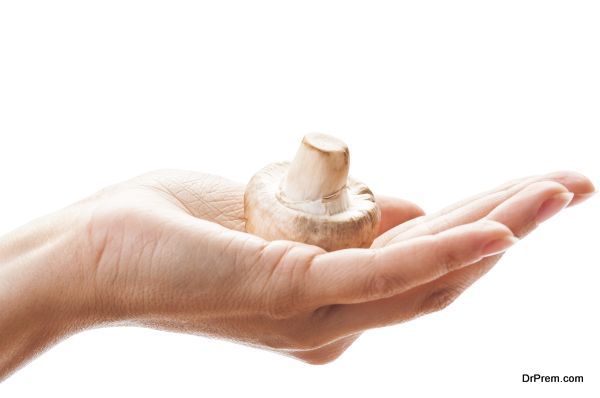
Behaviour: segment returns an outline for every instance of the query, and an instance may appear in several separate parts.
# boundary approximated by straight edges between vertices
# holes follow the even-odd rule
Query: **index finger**
[[[379,249],[348,249],[319,255],[314,258],[308,271],[306,287],[309,295],[324,304],[348,304],[375,300],[396,295],[420,285],[436,279],[450,272],[506,249],[516,241],[510,229],[500,223],[489,220],[482,220],[477,222],[456,227],[435,235],[420,236]]]

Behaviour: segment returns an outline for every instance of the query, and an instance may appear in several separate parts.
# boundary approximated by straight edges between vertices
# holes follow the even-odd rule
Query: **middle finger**
[[[499,205],[533,184],[545,182],[551,184],[559,183],[575,194],[574,203],[594,190],[593,186],[587,178],[577,173],[571,172],[558,172],[546,175],[528,178],[510,185],[506,184],[497,190],[473,198],[458,205],[452,206],[436,214],[417,218],[396,227],[378,237],[373,244],[372,248],[377,248],[405,239],[426,234],[434,234],[461,224],[473,222],[484,217]]]

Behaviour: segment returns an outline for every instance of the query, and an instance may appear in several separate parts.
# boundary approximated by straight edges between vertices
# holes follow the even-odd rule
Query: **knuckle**
[[[408,279],[408,275],[399,267],[395,267],[392,269],[380,269],[374,268],[366,280],[365,287],[363,294],[367,299],[373,299],[389,297],[394,295],[401,291],[405,290],[410,284]],[[372,256],[377,256],[379,251],[374,251]],[[374,257],[372,263],[377,263],[377,261]]]
[[[455,248],[451,246],[446,242],[436,238],[434,250],[438,253],[437,259],[442,275],[452,271],[462,265],[463,260],[459,253]]]
[[[386,297],[390,297],[396,292],[401,290],[406,284],[406,282],[401,274],[392,274],[388,272],[374,272],[368,285],[366,294],[368,298]]]
[[[448,215],[441,215],[431,222],[424,225],[424,229],[427,235],[434,235],[443,231],[445,231],[453,227],[453,223]]]
[[[308,269],[310,268],[311,254],[305,252],[305,248],[281,241],[269,243],[263,251],[262,257],[267,258],[271,257],[270,264],[267,270],[268,274],[268,282],[265,289],[266,308],[269,316],[274,319],[288,319],[300,315],[309,308],[310,303],[307,298],[306,282]]]
[[[462,257],[457,254],[455,250],[451,249],[445,251],[445,253],[441,256],[441,260],[442,272],[446,273],[450,272],[458,268],[462,263]]]
[[[446,308],[456,300],[462,292],[462,289],[448,287],[444,287],[444,288],[437,290],[432,293],[428,295],[422,303],[422,313],[428,313],[440,311]]]

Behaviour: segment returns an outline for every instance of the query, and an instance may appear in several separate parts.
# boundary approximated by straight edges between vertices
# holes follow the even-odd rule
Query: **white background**
[[[9,1],[0,2],[0,233],[7,232],[35,217],[64,206],[104,186],[152,169],[167,167],[202,170],[245,181],[267,162],[291,158],[304,132],[327,131],[345,139],[352,152],[352,173],[377,192],[411,198],[429,212],[512,178],[559,169],[578,169],[600,186],[600,155],[595,141],[600,130],[600,8],[596,1],[466,1],[370,2],[194,1]],[[0,397],[207,396],[392,396],[598,396],[600,385],[598,305],[600,200],[597,196],[581,206],[565,211],[511,250],[493,271],[444,311],[405,324],[365,333],[336,363],[314,367],[278,355],[221,341],[134,328],[99,329],[74,336],[48,351],[0,385]],[[584,384],[522,384],[521,374],[584,375]]]

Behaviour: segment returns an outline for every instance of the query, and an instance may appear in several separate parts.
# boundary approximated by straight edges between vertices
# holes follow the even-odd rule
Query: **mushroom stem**
[[[347,146],[339,139],[323,134],[312,133],[304,137],[293,162],[281,162],[269,164],[254,175],[247,184],[244,197],[245,230],[270,241],[280,239],[294,241],[318,246],[328,251],[354,247],[370,247],[378,231],[380,213],[373,194],[365,184],[348,177],[349,161],[349,152]]]
[[[283,181],[280,191],[286,202],[299,205],[306,211],[316,214],[323,213],[324,209],[327,214],[335,214],[346,210],[350,204],[346,190],[349,168],[349,150],[345,143],[338,139],[329,135],[318,133],[312,133],[305,136],[293,160]],[[316,206],[310,206],[311,202]]]

